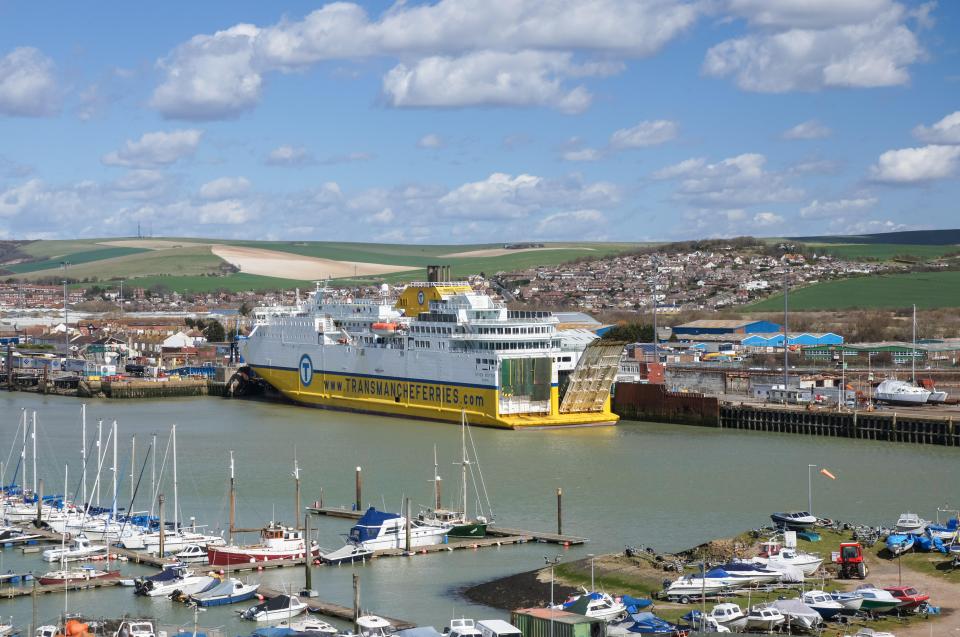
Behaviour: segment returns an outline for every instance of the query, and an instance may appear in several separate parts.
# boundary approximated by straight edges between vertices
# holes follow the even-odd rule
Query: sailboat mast
[[[87,473],[86,430],[86,405],[82,403],[81,413],[82,435],[82,446],[81,450],[82,456],[82,497],[84,505],[86,504],[88,496],[87,481]]]
[[[152,434],[151,455],[151,517],[153,512],[153,504],[156,500],[157,495],[156,482],[156,437],[157,439],[156,433]]]
[[[135,482],[136,442],[136,435],[134,434],[131,441],[131,459],[130,488],[131,508],[132,506],[132,501],[134,497],[135,489]]]
[[[22,408],[22,424],[23,428],[22,437],[23,440],[21,454],[21,466],[23,470],[23,478],[22,480],[24,488],[26,484],[26,460],[27,438],[27,430],[28,429],[26,408]]]
[[[296,456],[296,452],[294,452],[294,471],[293,475],[295,483],[295,508],[294,527],[295,529],[299,528],[300,498],[300,476],[299,467]]]
[[[235,512],[236,508],[235,495],[235,489],[234,454],[233,450],[230,450],[230,475],[229,514],[229,541],[232,546],[233,540],[233,536],[235,525]]]
[[[437,451],[437,447],[435,443],[434,448],[434,506],[435,510],[441,509],[441,479],[439,475],[439,471]]]
[[[34,410],[32,414],[32,429],[31,433],[32,453],[32,492],[36,497],[37,491],[37,464],[36,441],[36,429],[37,425],[36,418],[36,411]]]
[[[65,581],[64,584],[64,616],[66,616],[68,611],[68,601],[67,601],[69,586],[69,578],[66,573],[63,573]],[[61,570],[62,572],[66,570],[65,563],[65,546],[66,530],[61,535]],[[69,465],[65,463],[64,486],[64,512],[65,514],[66,496],[68,492],[68,471]]]
[[[913,307],[912,330],[912,350],[911,361],[912,383],[915,387],[916,384],[916,374],[915,370],[916,356],[916,306],[914,303]]]
[[[99,418],[97,428],[97,443],[96,447],[98,460],[102,456],[103,452],[102,445],[102,428],[103,420]],[[95,482],[94,486],[95,490],[96,505],[98,509],[101,503],[100,494],[100,486],[99,475],[100,467],[98,464],[98,478]]]
[[[173,450],[173,484],[174,506],[173,518],[174,526],[174,532],[178,532],[179,527],[178,523],[179,517],[178,485],[177,468],[176,426],[175,424],[174,424],[171,428],[171,434]]]
[[[112,512],[112,519],[116,521],[117,513],[117,503],[118,493],[117,489],[118,473],[117,440],[118,437],[117,422],[115,419],[112,424],[113,448],[113,459],[112,504],[111,508]]]
[[[464,522],[466,520],[467,514],[467,467],[468,463],[466,445],[466,418],[465,411],[462,410],[461,417],[462,458],[461,466],[462,472],[461,480],[462,494],[462,510]]]

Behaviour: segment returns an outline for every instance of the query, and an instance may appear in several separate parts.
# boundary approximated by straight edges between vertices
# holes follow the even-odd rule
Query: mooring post
[[[308,509],[304,514],[304,538],[305,554],[304,558],[305,578],[305,585],[304,594],[309,597],[313,595],[311,563],[312,561],[312,549],[310,539],[310,519],[311,515]]]
[[[318,504],[321,509],[324,507],[324,490],[321,486]]]
[[[163,560],[165,549],[165,519],[164,515],[165,505],[165,499],[164,494],[158,494],[159,535],[159,557]]]
[[[355,486],[356,496],[355,506],[355,510],[359,512],[361,511],[362,503],[362,470],[360,466],[357,466],[356,469]]]
[[[410,499],[408,496],[405,501],[405,551],[410,554],[411,551],[411,504]]]
[[[44,482],[43,478],[40,478],[38,484],[38,492],[33,495],[37,498],[36,517],[35,526],[39,528],[42,523],[42,507],[44,488]]]
[[[352,576],[353,590],[353,611],[354,627],[356,634],[359,634],[359,628],[357,621],[360,616],[360,587],[359,574],[354,572]]]
[[[557,488],[557,534],[562,536],[562,488]]]

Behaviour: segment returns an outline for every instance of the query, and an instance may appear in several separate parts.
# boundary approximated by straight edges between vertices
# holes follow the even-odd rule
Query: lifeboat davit
[[[395,335],[399,328],[399,324],[392,322],[376,322],[372,324],[371,328],[374,334],[385,336]]]

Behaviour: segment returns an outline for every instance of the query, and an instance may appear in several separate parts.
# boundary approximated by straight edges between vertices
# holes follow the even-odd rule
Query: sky
[[[0,0],[0,239],[31,239],[148,235],[291,240],[340,240],[403,243],[475,243],[517,241],[646,241],[746,235],[791,236],[960,227],[960,3],[883,0],[453,0],[378,2],[255,1],[42,3]]]

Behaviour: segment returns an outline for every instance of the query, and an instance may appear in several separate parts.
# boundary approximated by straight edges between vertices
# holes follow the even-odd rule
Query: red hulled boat
[[[273,523],[260,531],[261,542],[253,545],[207,546],[208,562],[210,566],[225,566],[269,561],[274,560],[303,559],[305,555],[305,541],[303,535],[299,531]],[[318,557],[321,552],[316,542],[311,542],[310,555]]]

